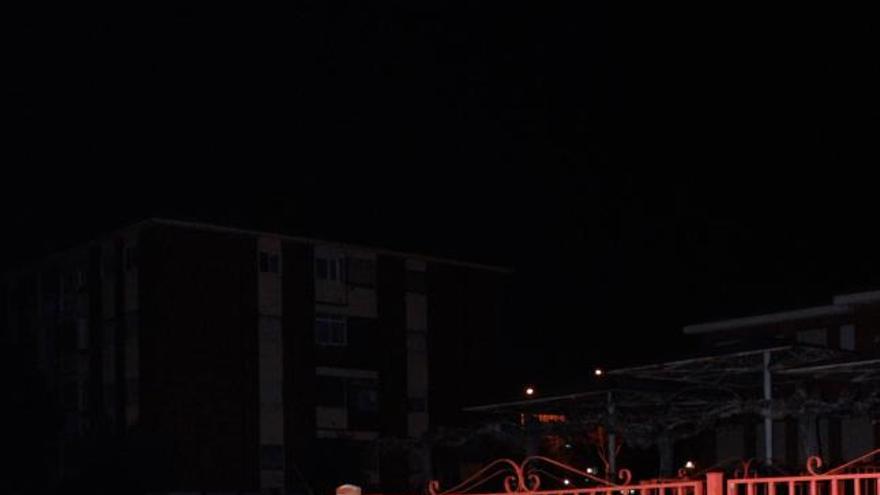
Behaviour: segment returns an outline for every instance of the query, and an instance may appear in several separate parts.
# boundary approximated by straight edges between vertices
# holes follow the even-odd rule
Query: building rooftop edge
[[[342,242],[310,237],[289,235],[280,233],[238,228],[202,222],[188,221],[156,217],[150,217],[145,219],[130,223],[118,228],[98,234],[89,240],[26,262],[26,266],[31,267],[38,265],[46,261],[65,257],[88,248],[92,243],[100,242],[119,234],[136,230],[147,225],[165,225],[196,230],[220,232],[257,237],[262,236],[274,237],[279,239],[303,243],[329,245],[354,249],[363,249],[380,254],[418,259],[431,262],[508,274],[515,272],[512,268],[466,261],[423,254],[396,250],[375,246]],[[26,267],[11,268],[0,273],[0,276],[6,277],[26,271]]]
[[[411,252],[399,251],[382,247],[336,241],[311,237],[289,235],[281,233],[238,228],[202,222],[185,221],[165,218],[152,217],[138,224],[150,223],[166,225],[199,230],[222,232],[256,237],[261,236],[267,236],[290,241],[315,244],[322,244],[355,249],[366,249],[381,254],[403,257],[416,258],[427,261],[503,273],[512,273],[514,269],[501,266],[491,265]]]
[[[834,315],[849,314],[853,309],[846,305],[835,304],[766,314],[715,321],[711,322],[688,325],[683,328],[683,333],[691,335],[714,332],[716,331],[750,327],[782,322]]]

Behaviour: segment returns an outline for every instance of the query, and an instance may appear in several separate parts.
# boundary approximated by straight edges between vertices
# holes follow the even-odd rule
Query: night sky
[[[9,18],[5,85],[9,146],[4,146],[2,269],[6,269],[150,215],[201,220],[376,245],[513,267],[509,340],[498,349],[513,359],[511,381],[573,382],[594,364],[610,366],[669,357],[680,350],[682,324],[828,303],[832,294],[880,287],[876,168],[880,77],[876,11],[824,2],[770,6],[768,2],[653,2],[648,5],[618,2],[455,3],[453,2],[303,2],[284,10],[221,6],[34,9]]]

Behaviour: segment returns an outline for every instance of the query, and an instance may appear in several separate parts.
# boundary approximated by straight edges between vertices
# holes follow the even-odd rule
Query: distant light
[[[629,491],[630,495],[634,495],[636,492],[636,490],[632,489]]]
[[[601,376],[605,373],[604,372],[601,368],[598,368],[594,369],[594,375],[597,376]]]
[[[587,473],[590,474],[594,474],[595,472],[594,468],[590,467],[589,466],[586,470]]]
[[[534,388],[530,387],[527,387],[525,390],[525,394],[529,396],[530,396],[534,395],[535,391]]]
[[[692,469],[696,466],[695,465],[692,461],[688,460],[685,464],[685,468],[688,469]]]
[[[566,478],[566,479],[563,480],[564,485],[568,485],[570,484],[570,480]]]
[[[567,442],[564,446],[565,448],[570,449],[572,448],[572,444],[568,443]]]

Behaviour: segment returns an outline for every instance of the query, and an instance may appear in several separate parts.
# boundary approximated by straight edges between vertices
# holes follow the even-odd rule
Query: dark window
[[[330,376],[325,376],[319,375],[317,378],[317,405],[325,407],[333,407],[344,408],[346,404],[345,382],[343,378]]]
[[[425,293],[426,289],[425,271],[407,270],[406,275],[406,281],[407,291],[417,293]]]
[[[275,470],[282,469],[284,465],[284,455],[282,446],[278,445],[261,445],[260,452],[260,468],[267,470]]]
[[[350,258],[348,265],[348,280],[351,285],[369,287],[375,286],[376,274],[376,266],[374,261],[366,259],[354,258]]]
[[[332,345],[343,346],[347,344],[347,321],[345,316],[322,313],[317,313],[315,319],[315,343],[322,345]]]
[[[315,274],[317,279],[324,280],[341,282],[345,281],[345,257],[335,257],[327,258],[315,257]]]
[[[347,385],[347,414],[350,427],[355,428],[374,428],[377,426],[379,417],[379,407],[377,385],[377,380],[373,379],[357,378],[349,378]]]
[[[426,412],[426,400],[423,398],[409,398],[408,400],[409,410],[412,412]]]
[[[259,268],[260,272],[265,273],[276,273],[276,274],[280,272],[280,265],[279,258],[277,254],[271,254],[267,252],[262,252],[262,250],[259,254]]]
[[[316,277],[320,279],[327,279],[328,273],[328,264],[326,259],[320,258],[316,258]]]
[[[378,412],[378,394],[375,388],[371,387],[359,386],[353,385],[351,390],[354,400],[351,406],[356,412],[373,413]]]
[[[138,249],[134,246],[126,247],[123,254],[124,258],[124,266],[126,271],[129,271],[133,269],[137,266],[138,258]]]
[[[116,260],[109,251],[102,253],[101,273],[101,277],[110,279],[114,275],[116,271]]]

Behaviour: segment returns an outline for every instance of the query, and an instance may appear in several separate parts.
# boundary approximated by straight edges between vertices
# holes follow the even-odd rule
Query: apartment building
[[[0,286],[0,315],[4,340],[42,375],[64,421],[52,474],[59,486],[84,474],[83,453],[108,438],[125,453],[119,455],[131,489],[155,493],[317,493],[345,481],[374,490],[403,491],[431,477],[430,447],[420,441],[434,426],[456,422],[459,410],[493,379],[493,353],[487,352],[500,333],[508,271],[501,268],[305,238],[152,218],[5,275]],[[461,372],[473,378],[462,383]]]

